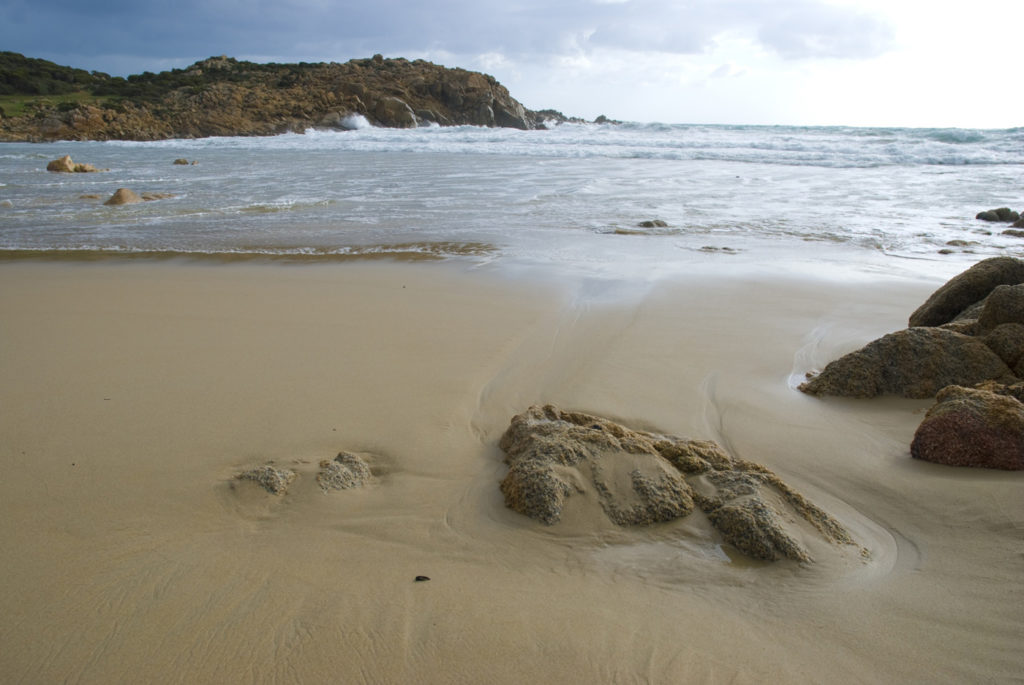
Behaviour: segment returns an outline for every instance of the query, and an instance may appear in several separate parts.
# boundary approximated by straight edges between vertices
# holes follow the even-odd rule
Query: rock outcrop
[[[1007,257],[997,257],[979,262],[943,285],[910,316],[908,329],[889,334],[827,365],[823,371],[800,386],[802,391],[815,395],[837,395],[863,398],[884,394],[895,394],[911,398],[928,398],[948,385],[971,386],[990,380],[1013,384],[1024,376],[1024,260]]]
[[[500,484],[508,507],[549,526],[559,523],[572,497],[581,499],[583,507],[596,505],[612,523],[622,526],[646,525],[677,520],[701,508],[722,539],[743,553],[760,560],[790,559],[803,562],[812,560],[801,538],[804,533],[792,521],[798,518],[831,543],[854,544],[852,537],[835,519],[806,500],[763,466],[731,457],[715,443],[629,429],[602,417],[545,406],[534,406],[513,418],[499,445],[506,455],[509,472]]]
[[[1024,395],[1024,384],[1009,387],[991,384],[975,388],[952,386],[947,387],[937,394],[937,404],[930,409],[915,434],[911,447],[911,453],[914,458],[947,465],[1013,470],[1024,470],[1024,405],[1018,398]]]
[[[507,89],[489,75],[456,68],[447,68],[421,60],[386,59],[378,55],[345,63],[257,64],[220,56],[203,60],[183,70],[133,76],[126,80],[104,76],[89,85],[95,97],[89,101],[58,106],[41,98],[22,116],[0,118],[0,141],[16,141],[196,138],[206,136],[269,135],[323,126],[339,126],[357,114],[373,125],[396,127],[424,125],[469,125],[530,129],[568,119],[555,111],[533,112],[511,97]]]

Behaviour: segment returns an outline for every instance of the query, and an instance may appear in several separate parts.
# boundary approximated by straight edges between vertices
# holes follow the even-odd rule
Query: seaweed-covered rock
[[[716,443],[634,430],[596,416],[545,406],[534,406],[513,418],[499,445],[506,455],[509,471],[501,484],[507,507],[550,526],[558,523],[569,497],[596,499],[607,518],[620,526],[660,523],[686,516],[698,505],[725,541],[746,554],[762,560],[792,559],[803,562],[812,560],[790,520],[802,518],[832,544],[854,544],[853,540],[837,520],[806,500],[765,467],[728,456]]]
[[[372,473],[368,464],[359,456],[350,452],[342,451],[332,460],[325,460],[320,463],[320,469],[316,479],[321,488],[325,492],[332,490],[345,490],[364,486],[372,477]]]
[[[1010,379],[1014,376],[1006,363],[979,339],[941,328],[915,327],[889,334],[827,365],[821,373],[800,386],[800,390],[813,395],[834,395],[864,398],[885,394],[895,394],[910,398],[925,398],[934,396],[937,391],[948,385],[973,385],[989,379]]]
[[[938,326],[954,320],[964,310],[987,297],[994,288],[1000,285],[1013,285],[1024,283],[1024,260],[1008,257],[996,257],[981,261],[949,281],[937,290],[911,315],[908,323],[909,327],[926,326]]]
[[[265,464],[245,471],[237,475],[237,479],[252,481],[256,483],[272,494],[277,495],[284,494],[291,483],[296,477],[296,473],[289,469],[279,469],[271,464]]]
[[[1011,395],[997,393],[987,389],[952,386],[944,389],[937,396],[937,404],[930,409],[915,434],[911,447],[911,454],[915,458],[940,464],[1012,470],[1024,470],[1024,404]]]

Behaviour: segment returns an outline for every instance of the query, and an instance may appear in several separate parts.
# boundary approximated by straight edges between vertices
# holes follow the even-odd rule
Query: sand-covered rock
[[[513,418],[499,445],[506,455],[509,472],[500,484],[507,507],[550,526],[559,523],[571,497],[598,503],[606,518],[619,526],[644,525],[666,522],[688,516],[699,506],[724,540],[749,556],[763,560],[791,559],[803,562],[812,560],[792,519],[802,519],[831,543],[853,544],[853,539],[837,520],[804,499],[765,467],[731,457],[713,441],[694,440],[630,429],[602,417],[545,406],[534,406]]]
[[[1008,379],[1013,376],[1012,371],[1001,358],[979,339],[942,328],[914,327],[886,335],[862,348],[828,364],[823,371],[800,386],[801,391],[814,395],[833,395],[862,398],[891,394],[912,398],[928,398],[947,385],[972,385],[991,379]]]
[[[285,493],[291,483],[296,477],[295,471],[288,469],[280,469],[271,464],[265,464],[245,471],[237,475],[237,479],[242,480],[253,481],[272,494],[281,495]]]
[[[372,473],[368,464],[359,456],[353,453],[342,451],[332,460],[325,460],[320,463],[320,470],[316,478],[317,482],[325,492],[333,490],[346,490],[364,486],[372,477]]]
[[[1024,405],[1011,393],[1001,394],[988,389],[951,386],[942,390],[937,396],[937,404],[930,409],[915,434],[911,447],[911,454],[915,458],[941,464],[1011,470],[1024,470]]]

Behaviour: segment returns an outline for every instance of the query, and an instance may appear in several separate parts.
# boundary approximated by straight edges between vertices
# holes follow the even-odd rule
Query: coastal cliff
[[[457,68],[448,68],[421,60],[385,59],[381,55],[339,63],[259,64],[222,56],[199,61],[186,69],[121,78],[64,67],[12,53],[3,53],[0,76],[0,141],[105,140],[150,140],[215,136],[269,135],[312,128],[352,128],[365,121],[373,125],[398,128],[426,125],[469,125],[534,129],[551,120],[566,121],[566,117],[552,110],[533,112],[511,97],[507,89],[489,75]],[[9,106],[13,97],[18,109]]]

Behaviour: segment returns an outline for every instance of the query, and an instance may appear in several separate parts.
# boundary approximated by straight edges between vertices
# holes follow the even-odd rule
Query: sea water
[[[978,211],[1003,206],[1024,210],[1024,128],[999,130],[626,124],[616,125],[563,124],[532,131],[470,127],[387,129],[369,127],[264,137],[228,137],[150,142],[0,143],[0,250],[79,255],[139,253],[338,259],[366,255],[425,256],[468,260],[474,263],[540,266],[602,274],[648,276],[710,265],[769,263],[895,271],[906,270],[948,274],[989,255],[1024,255],[1024,239],[1002,233],[1008,226],[975,220]],[[173,196],[132,205],[106,206],[102,202],[120,187]],[[109,170],[99,173],[51,173],[46,162],[64,155]],[[642,227],[640,223],[655,220],[665,226]],[[174,165],[178,157],[196,164]]]

